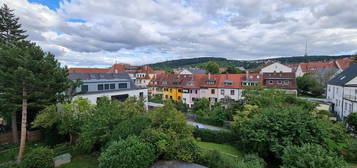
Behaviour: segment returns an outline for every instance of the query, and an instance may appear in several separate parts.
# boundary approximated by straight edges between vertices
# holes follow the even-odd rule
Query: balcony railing
[[[357,95],[344,95],[344,97],[342,98],[352,101],[357,101]]]

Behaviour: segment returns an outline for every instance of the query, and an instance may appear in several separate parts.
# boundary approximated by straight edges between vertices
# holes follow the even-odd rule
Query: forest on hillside
[[[221,67],[235,66],[236,67],[243,67],[247,69],[255,68],[262,64],[266,62],[272,61],[276,61],[280,62],[284,64],[295,63],[309,62],[318,61],[326,61],[343,58],[350,57],[352,56],[350,55],[341,55],[339,56],[307,56],[309,57],[299,56],[285,57],[275,58],[256,60],[251,60],[247,61],[241,60],[230,60],[225,58],[213,57],[205,57],[186,59],[182,59],[166,61],[152,64],[147,64],[150,66],[154,69],[157,70],[168,70],[180,67],[199,67],[203,64],[207,63],[208,62],[215,62]]]

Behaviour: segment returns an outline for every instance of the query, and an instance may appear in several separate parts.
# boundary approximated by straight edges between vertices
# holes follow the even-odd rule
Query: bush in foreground
[[[336,153],[325,150],[322,146],[315,144],[305,144],[301,147],[297,146],[288,146],[284,151],[284,153],[282,157],[283,164],[282,168],[307,168],[305,167],[314,168],[341,168],[346,167],[346,162],[340,157],[338,157]]]
[[[105,151],[102,152],[99,158],[99,168],[125,168],[129,167],[134,168],[139,168],[148,167],[155,161],[157,157],[155,153],[154,147],[152,145],[141,142],[138,138],[133,136],[134,137],[129,137],[125,140],[115,141],[110,145],[108,147]]]
[[[223,154],[215,150],[211,151],[207,151],[203,156],[199,163],[206,166],[210,168],[218,168],[216,167],[223,168],[264,168],[266,164],[263,159],[258,157],[258,156],[250,154],[247,155],[242,158],[236,158],[232,156]]]
[[[26,154],[23,160],[20,165],[21,168],[52,168],[54,167],[54,163],[53,160],[54,154],[53,150],[43,147],[38,147],[33,149],[27,154]]]

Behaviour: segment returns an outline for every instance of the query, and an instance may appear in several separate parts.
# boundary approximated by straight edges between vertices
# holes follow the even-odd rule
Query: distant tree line
[[[280,62],[284,64],[297,63],[309,62],[322,61],[328,61],[343,58],[350,57],[353,55],[341,55],[339,56],[310,56],[306,57],[302,56],[297,56],[277,58],[257,60],[246,61],[238,60],[229,60],[225,58],[211,57],[205,57],[186,59],[182,59],[166,61],[152,64],[148,64],[154,69],[158,69],[167,70],[182,67],[199,67],[209,62],[213,62],[217,63],[220,67],[227,67],[231,66],[238,67],[243,67],[247,69],[250,69],[255,68],[267,61],[272,61],[276,62],[276,61]]]

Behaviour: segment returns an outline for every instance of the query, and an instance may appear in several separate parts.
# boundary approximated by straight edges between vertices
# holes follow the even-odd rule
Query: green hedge
[[[201,141],[208,142],[219,143],[221,144],[226,143],[230,143],[236,140],[237,139],[232,132],[226,131],[214,131],[206,129],[201,129],[195,128],[193,134],[194,137],[197,138],[201,139]]]
[[[223,121],[218,121],[214,119],[209,117],[205,117],[197,116],[196,121],[197,122],[204,124],[216,126],[221,127],[223,126]]]

